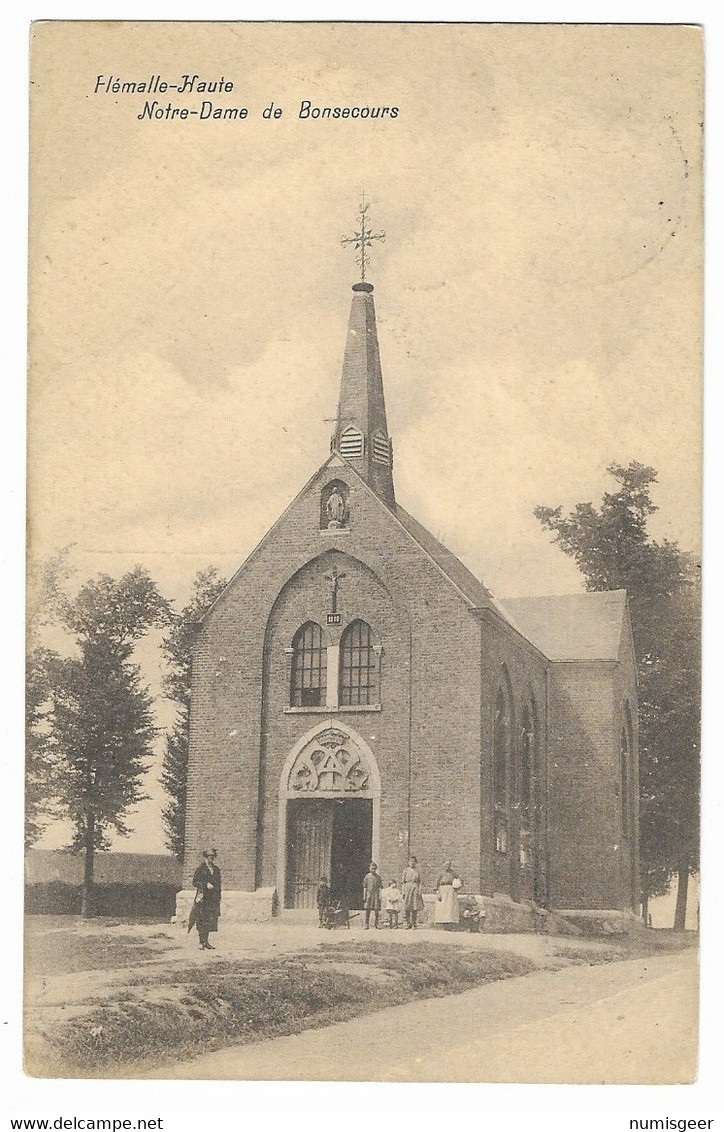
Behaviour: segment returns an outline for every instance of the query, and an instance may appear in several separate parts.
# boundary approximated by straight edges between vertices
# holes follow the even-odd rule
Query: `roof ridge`
[[[502,597],[498,599],[501,603],[524,600],[548,600],[559,599],[597,597],[615,595],[626,595],[627,591],[622,587],[617,589],[595,590],[587,590],[576,592],[569,591],[564,593],[550,594],[530,594]]]

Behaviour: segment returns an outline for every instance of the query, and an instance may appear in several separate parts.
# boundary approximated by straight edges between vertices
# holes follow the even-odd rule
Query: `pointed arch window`
[[[630,779],[630,745],[627,726],[624,722],[621,732],[620,763],[621,785],[621,817],[623,838],[628,839],[631,834],[631,802]]]
[[[533,862],[534,792],[536,757],[536,736],[534,714],[527,704],[523,711],[521,726],[520,773],[519,788],[520,854],[520,864],[525,867],[530,867]]]
[[[379,703],[379,657],[373,641],[371,627],[363,620],[355,620],[345,630],[341,640],[340,661],[340,705],[347,706],[373,705]]]
[[[510,765],[511,747],[511,732],[512,716],[509,698],[501,687],[497,695],[495,703],[493,745],[493,791],[494,813],[494,835],[496,852],[503,854],[508,852],[508,818],[507,811],[508,789],[508,769]]]
[[[322,639],[322,631],[319,625],[313,622],[308,622],[298,629],[292,641],[291,689],[290,701],[292,707],[317,707],[325,704],[327,681],[327,652]]]

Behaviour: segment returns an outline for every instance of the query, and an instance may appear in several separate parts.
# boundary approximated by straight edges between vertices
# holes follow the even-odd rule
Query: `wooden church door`
[[[322,876],[330,878],[334,819],[334,802],[326,799],[291,800],[288,805],[287,826],[287,840],[288,852],[285,907],[299,909],[316,908],[316,890]]]

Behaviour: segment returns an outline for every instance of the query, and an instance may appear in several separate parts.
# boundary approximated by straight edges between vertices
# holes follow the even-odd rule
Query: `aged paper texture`
[[[701,516],[702,30],[685,26],[37,22],[31,33],[28,849],[26,859],[26,1067],[31,1076],[631,1084],[688,1083],[696,1078],[698,989],[698,572]]]

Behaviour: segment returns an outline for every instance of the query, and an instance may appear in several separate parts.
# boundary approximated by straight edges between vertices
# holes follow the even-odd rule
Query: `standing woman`
[[[459,903],[457,892],[462,886],[462,882],[453,869],[450,861],[446,861],[438,878],[436,887],[437,893],[437,901],[435,907],[434,923],[450,931],[459,923],[460,915]]]
[[[199,938],[199,949],[204,950],[214,949],[209,942],[209,932],[217,932],[221,900],[221,873],[215,862],[217,854],[215,849],[205,849],[202,854],[203,860],[194,873],[192,885],[197,889],[189,925],[189,929],[195,922],[198,932]]]
[[[402,875],[402,888],[406,925],[406,929],[417,928],[417,913],[424,908],[422,893],[421,875],[417,866],[417,857],[411,856]]]

